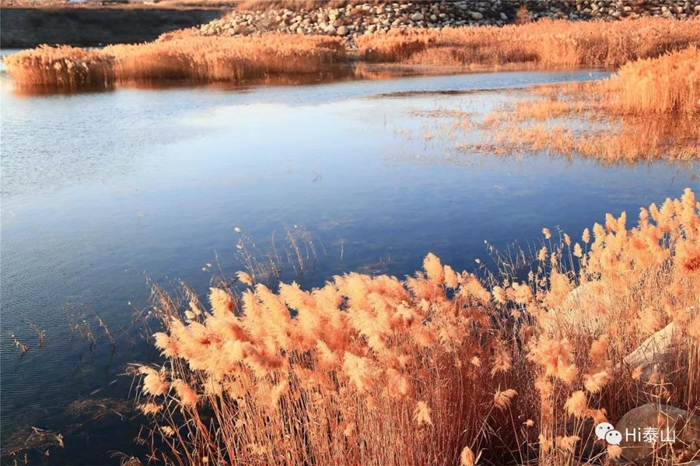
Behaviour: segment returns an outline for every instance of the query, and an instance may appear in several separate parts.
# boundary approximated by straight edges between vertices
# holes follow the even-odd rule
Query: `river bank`
[[[491,2],[476,0],[408,2],[350,2],[346,6],[336,7],[321,5],[305,9],[292,7],[292,2],[268,2],[260,0],[249,2],[249,9],[240,8],[224,18],[199,27],[202,35],[245,35],[262,32],[333,35],[350,38],[368,34],[384,33],[397,30],[434,29],[468,26],[502,26],[510,24],[520,24],[543,19],[579,21],[613,21],[651,17],[686,19],[700,16],[700,1],[668,0],[560,0],[548,1],[526,0],[498,0]]]
[[[17,89],[34,92],[73,92],[87,90],[111,89],[117,86],[225,83],[236,85],[265,84],[282,78],[327,79],[326,74],[338,65],[388,64],[446,68],[463,72],[488,70],[543,69],[549,70],[605,67],[615,69],[630,61],[657,57],[662,54],[700,44],[700,27],[697,21],[659,18],[640,18],[607,23],[596,21],[552,21],[548,19],[521,25],[446,28],[438,30],[394,31],[388,34],[364,34],[351,41],[338,36],[296,35],[274,33],[237,37],[225,36],[203,37],[196,28],[165,34],[155,41],[134,45],[114,45],[99,49],[41,46],[5,58],[7,69]]]
[[[339,36],[351,42],[360,36],[366,35],[472,26],[502,26],[546,19],[564,19],[572,21],[598,21],[615,22],[619,20],[655,17],[685,20],[700,17],[700,0],[560,0],[543,2],[531,0],[500,0],[493,2],[474,0],[455,1],[393,2],[363,2],[351,1],[339,6],[339,2],[286,2],[248,1],[238,7],[232,2],[223,7],[219,5],[183,7],[145,4],[106,5],[56,5],[29,8],[3,5],[0,20],[0,46],[7,48],[26,48],[46,44],[89,46],[152,41],[164,33],[191,28],[203,36],[233,36],[271,33]]]

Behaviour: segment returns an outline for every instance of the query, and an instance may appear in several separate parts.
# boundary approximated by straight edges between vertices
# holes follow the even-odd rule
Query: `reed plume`
[[[294,283],[274,290],[260,284],[245,287],[240,297],[222,289],[210,289],[210,310],[196,306],[196,318],[190,305],[177,309],[173,300],[159,298],[156,304],[165,324],[155,341],[165,360],[161,368],[141,367],[142,411],[153,420],[152,433],[166,445],[153,455],[173,464],[336,464],[340,465],[475,464],[478,457],[499,464],[534,462],[551,465],[568,464],[585,454],[585,425],[619,418],[628,408],[664,397],[664,402],[688,409],[699,406],[700,317],[698,313],[700,281],[700,206],[690,188],[679,198],[641,209],[637,225],[630,228],[627,215],[610,216],[582,235],[586,250],[566,236],[557,244],[547,229],[546,262],[532,258],[527,280],[516,279],[505,264],[486,278],[452,270],[431,253],[424,259],[424,270],[404,279],[353,273],[335,277],[323,287],[306,291]],[[648,338],[672,323],[678,330],[675,358],[658,360],[652,367],[627,367],[630,354]],[[620,456],[618,449],[608,449],[607,456]],[[578,255],[569,254],[578,245]]]
[[[321,36],[295,36],[292,42],[284,35],[272,34],[257,37],[225,38],[202,37],[183,31],[165,35],[152,42],[133,45],[113,45],[100,49],[85,49],[67,46],[51,47],[45,45],[8,56],[5,61],[9,73],[16,84],[22,88],[42,90],[67,90],[108,89],[117,84],[141,84],[171,82],[200,83],[227,82],[238,84],[254,81],[263,82],[279,77],[292,80],[296,77],[327,72],[330,65],[344,61],[345,50],[340,39]]]

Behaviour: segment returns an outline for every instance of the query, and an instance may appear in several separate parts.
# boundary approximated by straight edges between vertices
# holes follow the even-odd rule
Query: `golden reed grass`
[[[19,86],[74,90],[87,89],[102,89],[111,87],[115,81],[112,58],[97,50],[85,49],[66,46],[50,47],[45,44],[37,48],[20,52],[6,57],[5,62],[8,71]]]
[[[410,32],[398,31],[383,35],[364,35],[357,38],[360,56],[368,62],[397,62],[420,65],[446,65],[481,68],[486,67],[552,68],[591,67],[603,66],[618,67],[630,61],[645,58],[652,58],[669,51],[700,43],[700,20],[680,21],[657,18],[644,18],[636,20],[627,20],[616,22],[578,22],[543,20],[533,23],[495,27],[491,26],[460,28],[445,28],[441,30],[417,30]]]
[[[618,72],[606,80],[535,88],[529,98],[517,102],[488,116],[480,128],[487,131],[489,141],[475,148],[502,153],[517,151],[533,152],[548,151],[570,157],[583,156],[614,163],[656,159],[695,160],[700,159],[700,127],[697,123],[700,113],[700,49],[692,45],[684,50],[667,53],[657,58],[634,61],[623,65]],[[560,121],[572,117],[576,123]]]
[[[485,279],[444,266],[436,256],[428,254],[421,271],[403,281],[386,275],[371,276],[354,273],[336,277],[323,287],[307,291],[284,283],[275,292],[239,272],[240,282],[250,285],[240,296],[212,287],[207,308],[188,290],[190,302],[183,308],[157,288],[155,308],[165,327],[154,339],[164,358],[162,366],[141,366],[141,410],[153,419],[153,433],[162,443],[154,454],[170,464],[474,465],[479,457],[491,464],[583,464],[576,459],[586,449],[596,449],[585,434],[593,423],[618,419],[625,411],[643,402],[659,401],[691,410],[700,405],[700,293],[700,204],[689,189],[678,199],[640,209],[637,226],[629,228],[626,213],[585,230],[579,241],[560,232],[558,240],[545,228],[543,246],[520,280],[512,272],[514,264],[501,264],[498,272]],[[653,365],[628,367],[624,359],[651,335],[671,324],[675,325],[678,342],[671,359]],[[689,459],[678,456],[671,464]],[[603,462],[606,452],[596,453]]]
[[[135,45],[113,45],[100,50],[88,50],[64,46],[55,48],[46,46],[20,52],[5,59],[8,71],[18,86],[28,88],[47,88],[77,90],[84,88],[108,88],[116,83],[185,81],[190,82],[224,82],[243,83],[249,80],[258,80],[280,76],[292,76],[320,73],[326,71],[330,65],[344,61],[345,52],[340,39],[321,36],[295,36],[293,42],[289,36],[272,34],[258,37],[231,38],[194,36],[186,32],[165,35],[153,42]]]
[[[625,114],[645,114],[655,113],[696,114],[700,113],[700,49],[695,45],[684,50],[666,54],[656,58],[639,60],[625,65],[609,80],[597,86],[609,95],[604,104],[606,109]]]
[[[574,68],[584,66],[620,66],[628,61],[656,57],[663,53],[700,43],[700,20],[681,21],[661,18],[643,18],[612,23],[596,22],[544,21],[501,27],[470,27],[363,35],[356,39],[358,51],[350,50],[342,39],[336,37],[272,34],[243,37],[205,37],[190,29],[166,34],[156,41],[142,44],[109,46],[102,50],[85,50],[68,47],[41,47],[6,57],[7,69],[17,86],[74,90],[99,87],[107,88],[116,83],[143,81],[243,82],[247,80],[321,73],[334,63],[355,63],[355,59],[372,63],[398,63],[480,69]]]

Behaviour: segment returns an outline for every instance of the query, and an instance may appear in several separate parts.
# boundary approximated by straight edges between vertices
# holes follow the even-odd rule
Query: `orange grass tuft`
[[[114,84],[115,78],[113,67],[113,59],[97,50],[77,48],[66,46],[51,47],[46,45],[42,46],[5,57],[5,64],[14,81],[20,86],[53,89],[75,90],[96,89],[105,89],[110,87]]]
[[[624,65],[617,74],[600,86],[610,94],[604,106],[620,113],[646,115],[651,113],[664,114],[670,113],[679,114],[700,114],[700,49],[695,45],[684,50],[666,54],[654,59],[642,59]]]
[[[548,151],[569,157],[582,156],[613,163],[664,158],[674,160],[697,160],[700,156],[700,126],[696,123],[700,115],[700,48],[692,46],[684,50],[671,52],[654,59],[647,59],[627,63],[609,79],[594,82],[542,87],[533,91],[534,98],[526,99],[488,116],[482,126],[487,132],[488,142],[478,148],[501,153],[516,151]],[[552,122],[569,116],[583,123],[576,129],[568,122]]]
[[[445,28],[441,30],[398,31],[383,35],[362,35],[357,38],[360,56],[369,62],[398,62],[421,65],[447,65],[463,67],[501,67],[511,65],[532,68],[545,68],[607,66],[616,67],[633,60],[656,57],[668,51],[680,49],[692,44],[700,44],[700,21],[680,21],[658,18],[643,18],[636,20],[625,20],[617,22],[578,22],[543,20],[538,22],[500,27],[489,26],[462,28]]]
[[[166,34],[156,41],[137,45],[112,45],[100,50],[88,50],[64,46],[54,48],[46,46],[17,53],[6,58],[7,69],[16,84],[24,88],[46,88],[76,90],[91,88],[108,88],[115,83],[184,81],[194,83],[227,82],[238,84],[250,81],[263,81],[277,77],[292,79],[296,76],[326,73],[331,65],[344,61],[345,52],[340,39],[320,36],[295,36],[293,42],[288,36],[271,34],[257,37],[217,38],[197,36],[183,32],[176,34]]]

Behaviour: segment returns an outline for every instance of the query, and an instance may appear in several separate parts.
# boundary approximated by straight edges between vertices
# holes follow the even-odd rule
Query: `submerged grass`
[[[644,18],[614,22],[576,22],[543,20],[539,22],[501,27],[469,27],[362,35],[356,38],[357,51],[351,43],[337,37],[275,34],[240,37],[205,37],[190,29],[166,34],[154,42],[135,45],[117,45],[98,50],[43,46],[6,57],[7,69],[18,87],[59,90],[106,89],[116,84],[139,82],[221,82],[242,83],[252,80],[262,81],[281,76],[305,76],[327,72],[331,64],[365,62],[450,67],[454,69],[549,69],[599,66],[618,67],[633,60],[657,57],[664,53],[700,43],[700,20],[681,21],[661,18]]]
[[[321,288],[305,291],[295,284],[281,284],[276,292],[240,272],[240,282],[251,285],[241,296],[212,287],[208,307],[194,299],[184,310],[167,295],[159,292],[156,304],[165,329],[154,338],[165,359],[161,366],[141,366],[141,410],[153,419],[152,436],[163,442],[154,455],[171,464],[273,464],[396,465],[401,464],[474,465],[478,456],[483,464],[602,464],[626,452],[594,442],[589,436],[592,424],[617,419],[627,410],[644,402],[668,404],[691,410],[700,405],[700,320],[700,204],[688,188],[681,198],[641,209],[637,226],[628,228],[626,213],[585,230],[578,241],[561,232],[558,241],[545,227],[542,249],[522,264],[505,261],[486,279],[445,266],[432,253],[425,258],[423,270],[404,280],[385,275],[371,276],[354,273],[336,277]],[[656,332],[673,328],[672,356],[656,354],[649,364],[636,362],[629,355]],[[679,442],[672,452],[658,451],[653,464],[677,464],[697,458],[697,452]],[[514,272],[526,263],[526,274]]]

